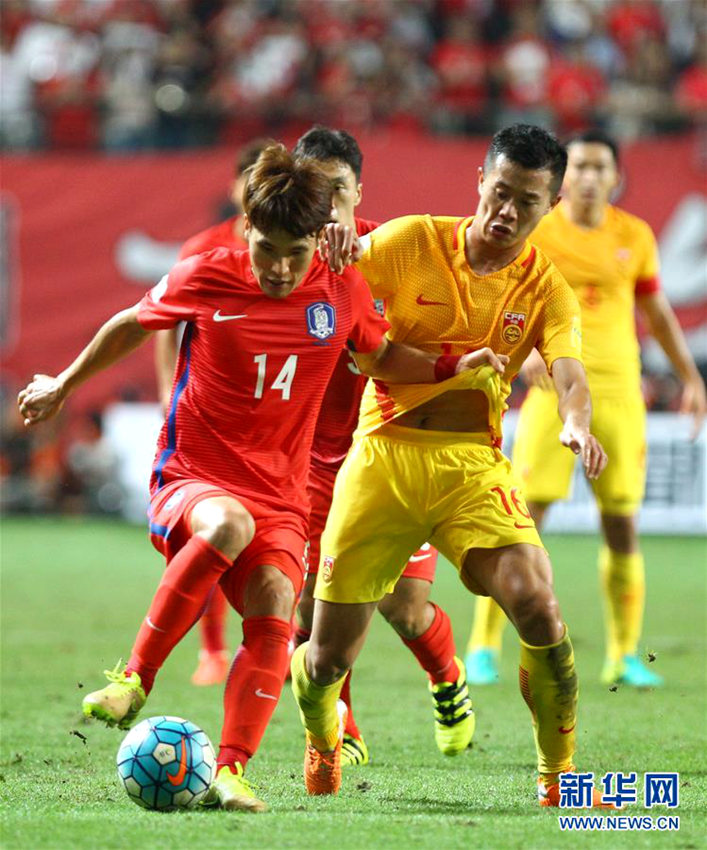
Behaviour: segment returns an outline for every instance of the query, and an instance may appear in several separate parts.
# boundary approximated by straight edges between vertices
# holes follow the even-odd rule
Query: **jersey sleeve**
[[[653,232],[645,222],[641,222],[642,226],[637,235],[638,250],[640,250],[640,264],[635,283],[635,296],[643,296],[653,294],[661,290],[659,275],[659,260],[657,244]]]
[[[556,271],[546,294],[544,308],[544,320],[540,337],[536,343],[536,347],[542,356],[549,371],[551,371],[555,360],[566,357],[582,361],[581,330],[581,312],[578,300],[572,289]]]
[[[394,294],[406,276],[406,272],[415,262],[422,250],[421,243],[422,229],[420,216],[407,216],[389,221],[360,238],[364,253],[355,265],[363,275],[374,298],[385,298]]]
[[[352,311],[352,326],[347,341],[347,348],[353,352],[368,353],[375,351],[381,343],[390,325],[377,311],[371,298],[370,290],[361,276],[353,270],[347,269],[343,276],[348,282]]]
[[[180,262],[151,289],[147,292],[138,305],[138,321],[146,330],[158,330],[171,328],[184,321],[190,321],[196,317],[198,301],[197,294],[197,273],[199,266],[199,255]]]

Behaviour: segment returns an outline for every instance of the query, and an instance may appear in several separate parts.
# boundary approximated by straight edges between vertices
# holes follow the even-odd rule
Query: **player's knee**
[[[547,645],[561,640],[564,628],[558,602],[551,586],[543,585],[518,594],[513,601],[511,613],[521,638],[527,643],[537,646]]]
[[[251,515],[238,504],[219,506],[218,510],[213,510],[204,526],[199,532],[210,544],[230,558],[235,560],[252,540],[255,534],[255,523]]]
[[[348,659],[345,651],[339,652],[332,646],[323,646],[310,642],[307,652],[307,667],[309,675],[313,682],[321,686],[327,685],[336,681],[346,674],[350,668],[352,662]]]
[[[270,616],[286,620],[290,620],[296,599],[295,589],[291,579],[275,567],[267,565],[255,570],[246,585],[245,594],[244,613],[248,616]]]
[[[380,602],[378,607],[380,612],[386,620],[403,639],[411,640],[417,637],[425,631],[425,604],[420,611],[420,606],[413,604],[408,600],[400,600],[389,594]]]

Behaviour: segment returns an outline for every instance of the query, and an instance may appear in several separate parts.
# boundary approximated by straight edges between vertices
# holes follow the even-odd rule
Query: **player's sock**
[[[578,688],[571,641],[565,626],[565,636],[557,643],[540,647],[530,646],[521,640],[519,678],[521,694],[530,708],[538,758],[538,769],[541,775],[549,779],[571,767],[575,746]]]
[[[194,535],[170,562],[164,573],[146,616],[139,630],[126,670],[126,676],[135,670],[139,675],[146,694],[151,690],[156,674],[173,648],[193,625],[202,611],[209,592],[225,571],[231,567],[232,561],[200,536]]]
[[[220,587],[215,585],[199,622],[201,637],[201,645],[203,650],[210,653],[224,652],[227,648],[225,641],[225,627],[228,605],[227,599]]]
[[[477,596],[475,605],[474,618],[472,628],[467,646],[467,652],[471,653],[480,649],[490,649],[500,653],[502,642],[502,636],[507,620],[505,613],[499,605],[490,597]]]
[[[607,659],[614,663],[620,662],[625,656],[635,655],[642,628],[645,592],[644,561],[641,552],[628,554],[618,553],[604,545],[600,550],[599,566],[602,588],[606,609],[607,647]]]
[[[340,739],[340,721],[337,704],[345,676],[328,685],[321,686],[311,681],[307,672],[305,662],[308,643],[304,643],[293,653],[291,661],[292,689],[299,708],[301,719],[307,731],[309,741],[319,752],[328,752],[335,749]]]
[[[233,766],[237,761],[245,769],[248,761],[257,749],[279,699],[284,682],[288,664],[288,646],[291,629],[290,622],[274,617],[250,617],[243,620],[243,641],[234,658],[224,691],[224,721],[218,760],[218,766]]]
[[[451,625],[448,615],[438,606],[429,602],[435,610],[434,618],[431,624],[423,634],[412,640],[402,638],[403,642],[412,651],[421,667],[425,670],[432,684],[439,684],[443,682],[456,682],[459,675],[459,671],[455,658],[455,648]]]
[[[347,674],[344,680],[340,695],[340,699],[344,702],[347,708],[347,718],[344,731],[344,734],[356,739],[361,738],[361,733],[354,718],[351,702],[350,686],[352,671],[350,670]]]

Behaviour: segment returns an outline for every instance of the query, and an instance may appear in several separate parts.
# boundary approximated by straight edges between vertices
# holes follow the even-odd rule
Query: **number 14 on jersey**
[[[284,364],[268,389],[275,390],[280,390],[283,401],[289,401],[291,392],[291,389],[297,367],[298,355],[292,354],[287,357]],[[254,356],[254,361],[257,365],[258,369],[254,396],[257,400],[263,398],[264,389],[267,377],[267,364],[268,354],[259,354]]]

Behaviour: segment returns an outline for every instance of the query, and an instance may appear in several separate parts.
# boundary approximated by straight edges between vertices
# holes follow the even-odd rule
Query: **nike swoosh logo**
[[[417,296],[416,303],[422,306],[449,306],[445,302],[427,301],[421,294]]]
[[[429,554],[419,555],[414,555],[409,558],[409,562],[417,562],[425,560],[429,558],[431,554],[427,553]]]
[[[562,734],[570,734],[575,728],[576,726],[576,722],[573,726],[568,729],[566,729],[562,726],[558,728],[558,731]]]
[[[166,633],[166,630],[164,630],[156,626],[151,620],[149,616],[150,615],[146,616],[145,620],[148,626],[154,630],[159,632]]]
[[[219,309],[213,315],[213,320],[216,322],[222,322],[237,319],[243,318],[247,317],[247,314],[229,315],[222,315]]]
[[[532,524],[521,524],[517,522],[514,523],[515,528],[520,529],[532,528],[535,526]]]
[[[266,693],[259,688],[255,691],[255,695],[259,697],[273,700],[277,700],[277,697],[273,695]]]
[[[168,773],[167,774],[168,781],[175,787],[183,783],[187,770],[187,744],[184,736],[182,736],[181,747],[181,754],[179,766],[177,773],[173,775]]]

